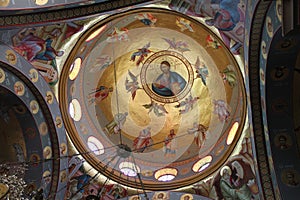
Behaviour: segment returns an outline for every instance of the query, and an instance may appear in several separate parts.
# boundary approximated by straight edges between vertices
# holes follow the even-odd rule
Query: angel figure
[[[141,13],[143,14],[139,14],[134,17],[139,20],[145,25],[150,26],[154,26],[157,21],[157,18],[152,15],[153,14],[147,13]]]
[[[229,65],[221,72],[224,83],[228,83],[231,87],[234,87],[235,86],[237,81],[236,74],[234,70],[234,67],[231,65]]]
[[[109,96],[109,93],[113,91],[113,88],[112,87],[100,86],[100,87],[95,89],[90,93],[89,94],[87,97],[89,104],[90,105],[95,102],[98,103],[99,103],[105,99]]]
[[[136,91],[139,89],[141,89],[138,85],[137,76],[139,75],[134,76],[136,75],[132,74],[128,69],[128,75],[130,76],[131,80],[130,82],[128,79],[129,78],[126,78],[125,85],[127,92],[131,92],[132,98],[133,101],[136,95]]]
[[[201,148],[203,144],[206,137],[208,128],[205,126],[201,124],[199,124],[196,122],[194,122],[193,127],[189,129],[188,130],[188,134],[194,134],[194,141],[199,148]]]
[[[206,66],[202,60],[201,62],[198,56],[196,62],[194,66],[196,70],[197,76],[196,74],[196,78],[201,78],[202,83],[206,86],[206,79],[208,75],[208,70]]]
[[[207,35],[206,40],[207,44],[206,47],[211,47],[215,49],[217,49],[221,48],[221,46],[219,42],[212,36],[211,35]]]
[[[167,38],[162,38],[169,44],[169,48],[167,49],[173,49],[178,51],[182,53],[186,51],[190,51],[189,47],[188,49],[188,44],[186,42],[182,41],[176,41],[174,37],[172,40]]]
[[[200,99],[200,97],[195,97],[193,98],[191,94],[190,96],[185,99],[185,100],[181,102],[177,105],[174,107],[178,108],[184,106],[186,107],[184,109],[180,109],[179,112],[180,114],[184,114],[188,112],[193,109],[193,105],[197,102],[198,99]]]
[[[131,55],[131,57],[130,61],[135,61],[136,56],[139,56],[139,58],[136,62],[136,66],[140,66],[138,65],[145,60],[143,59],[148,56],[148,54],[152,52],[150,49],[149,51],[150,43],[149,41],[145,46],[139,49]]]
[[[144,108],[149,109],[148,114],[152,111],[153,111],[155,115],[159,117],[160,116],[164,116],[164,115],[169,113],[167,111],[164,106],[165,105],[159,104],[151,100],[151,103],[149,104],[144,104],[143,107],[146,107]]]
[[[217,114],[220,121],[223,122],[227,122],[228,118],[229,120],[230,114],[230,109],[228,104],[223,100],[213,100],[214,108],[214,114]]]
[[[113,32],[110,34],[108,36],[106,41],[112,43],[112,42],[123,41],[127,41],[129,40],[128,35],[128,29],[123,27],[124,28],[119,29],[118,27],[115,27]]]
[[[96,58],[96,63],[90,68],[89,72],[91,72],[91,73],[103,70],[109,66],[112,62],[112,58],[109,56],[107,55],[103,55],[98,58]]]
[[[192,29],[191,22],[189,20],[179,17],[177,17],[176,20],[176,24],[180,29],[182,31],[189,30],[190,32],[194,32],[193,27]]]

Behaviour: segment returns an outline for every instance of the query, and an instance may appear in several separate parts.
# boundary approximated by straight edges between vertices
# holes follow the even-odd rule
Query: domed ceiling
[[[242,76],[236,61],[227,48],[214,32],[198,21],[176,12],[162,9],[138,9],[125,13],[114,15],[96,24],[82,35],[80,39],[71,52],[63,69],[59,86],[60,104],[67,130],[74,145],[91,166],[112,180],[134,187],[153,190],[172,189],[192,184],[206,177],[220,167],[232,151],[242,131],[245,119],[245,94]]]

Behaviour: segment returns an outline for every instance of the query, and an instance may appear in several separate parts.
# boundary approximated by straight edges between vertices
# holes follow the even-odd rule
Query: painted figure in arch
[[[50,84],[55,84],[58,80],[58,75],[56,63],[56,57],[62,56],[65,52],[56,50],[53,46],[53,42],[60,36],[62,32],[60,28],[55,28],[51,31],[47,32],[43,30],[39,30],[34,28],[29,29],[25,28],[20,31],[14,36],[13,35],[12,41],[14,49],[18,52],[30,62],[31,62],[36,69],[40,72],[45,80]],[[45,37],[47,39],[42,39],[41,32]],[[36,34],[39,33],[39,35]]]
[[[178,94],[183,90],[186,85],[186,82],[184,78],[179,74],[170,70],[171,66],[169,62],[167,61],[162,61],[160,65],[160,68],[162,72],[156,79],[152,85],[152,90],[159,95],[167,97],[173,96]]]
[[[136,152],[140,152],[138,153],[144,152],[144,150],[148,147],[153,144],[153,141],[151,137],[151,129],[152,128],[148,127],[147,128],[140,131],[139,136],[134,139],[133,144],[133,151]]]
[[[17,35],[13,37],[13,43],[14,49],[20,53],[25,57],[26,57],[28,61],[39,60],[51,61],[52,60],[56,58],[56,56],[62,56],[64,52],[55,50],[52,46],[53,39],[57,37],[61,32],[61,30],[59,29],[54,29],[50,34],[46,40],[43,39],[36,35],[35,34],[35,30],[33,29],[27,29],[20,31]]]
[[[233,187],[232,183],[231,182],[231,176],[232,172],[230,168],[231,167],[225,166],[221,169],[220,174],[221,175],[220,182],[220,186],[221,192],[225,200],[233,199],[237,199],[237,192]]]
[[[249,185],[252,180],[247,180],[247,178],[245,176],[245,171],[239,161],[236,160],[231,163],[232,174],[231,177],[231,181],[233,185],[233,187],[237,189],[237,195],[238,199],[251,199],[252,195]]]
[[[229,163],[223,167],[222,167],[220,171],[219,188],[218,186],[219,190],[218,196],[226,200],[251,200],[258,199],[258,189],[254,179],[253,178],[253,174],[249,171],[248,170],[245,163],[241,164],[240,160],[234,160]]]
[[[244,21],[244,17],[239,9],[238,5],[240,2],[240,0],[221,0],[219,4],[219,8],[217,9],[213,9],[215,8],[211,7],[212,9],[213,18],[209,19],[208,18],[205,22],[209,25],[214,26],[221,31],[229,31],[233,30],[240,21]]]
[[[170,8],[186,14],[194,16],[201,17],[210,18],[205,20],[206,24],[217,28],[226,46],[231,49],[232,53],[239,54],[239,49],[242,45],[243,41],[244,31],[245,11],[244,6],[241,0],[196,0],[192,1],[188,0],[172,0],[169,5]],[[235,41],[233,45],[231,45],[231,40]]]
[[[125,193],[124,189],[117,185],[109,185],[109,186],[105,188],[105,190],[101,196],[100,200],[113,200],[118,199],[124,196],[126,192]]]

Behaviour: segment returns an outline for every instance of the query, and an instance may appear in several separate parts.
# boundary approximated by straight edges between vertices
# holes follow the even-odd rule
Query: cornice
[[[79,18],[84,18],[94,16],[114,10],[119,9],[123,9],[134,5],[154,2],[147,0],[115,0],[111,1],[81,6],[71,8],[67,8],[63,6],[59,7],[54,10],[49,9],[43,9],[37,12],[33,9],[13,11],[7,12],[7,15],[3,16],[0,16],[0,28],[12,28],[18,26],[36,25],[40,24],[53,23],[61,21],[66,21]]]
[[[261,196],[265,199],[272,200],[270,199],[275,199],[274,194],[274,190],[272,186],[272,182],[269,167],[268,157],[265,144],[264,128],[263,123],[261,106],[260,91],[260,79],[259,72],[260,66],[259,62],[260,56],[259,57],[260,49],[261,37],[263,29],[265,17],[271,1],[260,1],[257,6],[253,16],[251,29],[249,35],[250,35],[249,56],[249,81],[250,93],[252,116],[253,128],[255,144],[258,167],[260,175],[261,182],[262,192]]]

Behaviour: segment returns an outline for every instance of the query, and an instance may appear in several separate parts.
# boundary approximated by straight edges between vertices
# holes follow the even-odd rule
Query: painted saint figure
[[[128,114],[127,112],[123,113],[119,113],[115,115],[113,120],[105,126],[105,131],[106,129],[107,133],[111,134],[115,134],[120,133],[120,131],[122,128],[126,120],[126,118]]]
[[[61,30],[59,29],[55,29],[49,34],[47,39],[45,40],[41,38],[38,36],[36,36],[34,30],[30,30],[26,29],[25,30],[20,32],[15,36],[13,38],[13,43],[14,49],[20,53],[22,55],[27,58],[28,61],[32,62],[32,61],[37,59],[41,60],[50,61],[54,60],[57,56],[62,56],[64,52],[55,50],[52,46],[53,39],[55,39],[60,33],[61,35]]]
[[[190,134],[194,134],[194,141],[199,148],[201,148],[205,140],[208,128],[201,124],[199,124],[196,122],[195,121],[192,128],[188,129],[188,133]]]
[[[144,152],[144,151],[147,147],[153,143],[151,136],[150,127],[146,127],[148,128],[142,130],[141,132],[140,130],[139,136],[134,139],[133,144],[133,148],[134,146],[133,150],[136,152]]]
[[[176,141],[175,137],[176,135],[174,129],[171,129],[169,135],[167,135],[164,141],[164,152],[166,157],[171,156],[177,155],[176,154]]]
[[[214,108],[214,114],[217,114],[220,121],[223,122],[227,122],[230,116],[230,108],[228,104],[223,100],[213,100]]]
[[[220,173],[221,177],[220,182],[220,186],[221,192],[225,200],[230,199],[237,199],[237,196],[236,191],[233,187],[233,186],[231,182],[231,176],[232,172],[229,166],[225,166],[221,169]]]
[[[171,67],[170,63],[167,61],[162,61],[160,65],[160,68],[163,73],[158,76],[152,85],[152,89],[156,94],[167,97],[173,96],[178,94],[183,90],[186,85],[186,82],[184,78],[179,74],[175,72],[170,71],[170,67]]]

